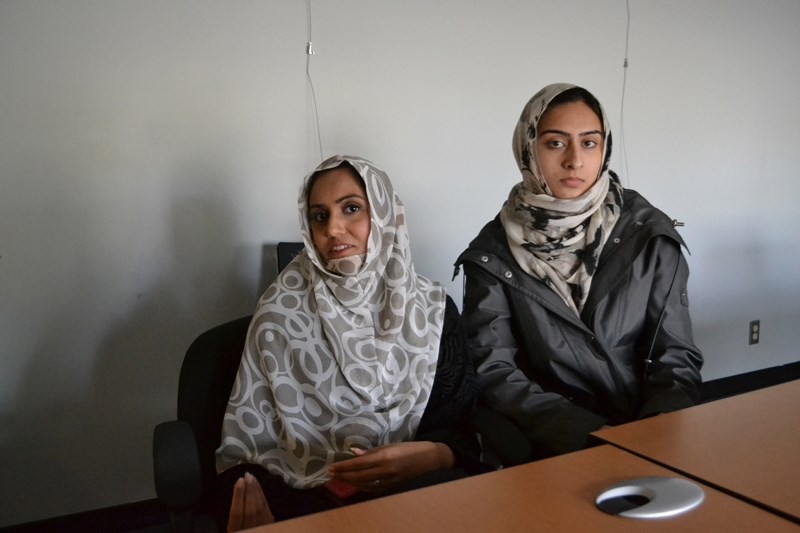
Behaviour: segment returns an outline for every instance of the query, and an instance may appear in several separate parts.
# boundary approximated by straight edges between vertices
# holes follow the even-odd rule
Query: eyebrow
[[[338,205],[350,199],[356,198],[366,202],[366,198],[361,195],[357,194],[350,194],[342,197],[334,201],[334,204]],[[326,206],[323,204],[310,204],[308,208],[323,208]]]
[[[567,132],[561,130],[551,129],[540,132],[539,131],[539,135],[550,134],[557,134],[563,136],[568,136],[566,137],[572,136]],[[594,135],[596,134],[602,136],[603,132],[599,130],[591,130],[584,132],[580,133],[579,136],[583,136]]]

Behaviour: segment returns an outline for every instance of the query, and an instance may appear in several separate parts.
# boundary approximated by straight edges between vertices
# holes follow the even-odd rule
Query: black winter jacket
[[[465,270],[465,290],[462,314],[476,361],[480,402],[508,417],[524,432],[538,457],[570,452],[585,447],[589,433],[607,424],[617,424],[694,405],[701,380],[702,355],[693,340],[687,292],[688,266],[681,252],[682,241],[669,218],[634,191],[625,189],[622,212],[605,245],[581,317],[576,316],[553,290],[519,268],[511,253],[499,216],[487,224],[456,261],[456,274],[463,263]]]

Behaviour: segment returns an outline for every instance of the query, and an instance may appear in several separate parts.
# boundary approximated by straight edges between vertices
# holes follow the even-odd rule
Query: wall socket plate
[[[761,335],[760,324],[760,320],[755,320],[750,322],[749,327],[749,344],[751,345],[759,343]]]

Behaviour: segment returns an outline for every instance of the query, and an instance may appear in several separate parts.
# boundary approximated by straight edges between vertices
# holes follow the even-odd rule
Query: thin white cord
[[[630,181],[626,146],[624,130],[624,109],[627,79],[629,41],[630,29],[630,7],[629,0],[626,1],[627,20],[625,42],[625,55],[623,65],[623,78],[621,99],[620,108],[620,117],[619,121],[620,127],[621,154],[626,186],[630,187]]]
[[[310,85],[314,110],[314,118],[316,123],[318,144],[320,157],[320,162],[324,160],[321,139],[321,133],[314,84],[310,72],[310,64],[311,56],[315,53],[313,49],[312,26],[311,4],[311,0],[307,0],[307,28],[308,38],[306,51],[307,55],[306,70],[306,74]]]

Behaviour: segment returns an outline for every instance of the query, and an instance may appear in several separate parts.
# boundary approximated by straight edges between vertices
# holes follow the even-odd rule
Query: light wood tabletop
[[[800,522],[800,379],[790,382],[595,432],[595,437],[745,499]]]
[[[652,520],[624,518],[607,514],[597,509],[594,503],[596,496],[610,485],[637,477],[656,476],[679,477],[674,472],[612,446],[604,445],[578,452],[456,481],[252,529],[261,533],[328,532],[362,533],[427,532],[578,532],[582,531],[603,532],[653,531],[662,532],[757,531],[761,532],[798,531],[797,525],[764,510],[705,486],[705,499],[699,507],[675,517]]]

